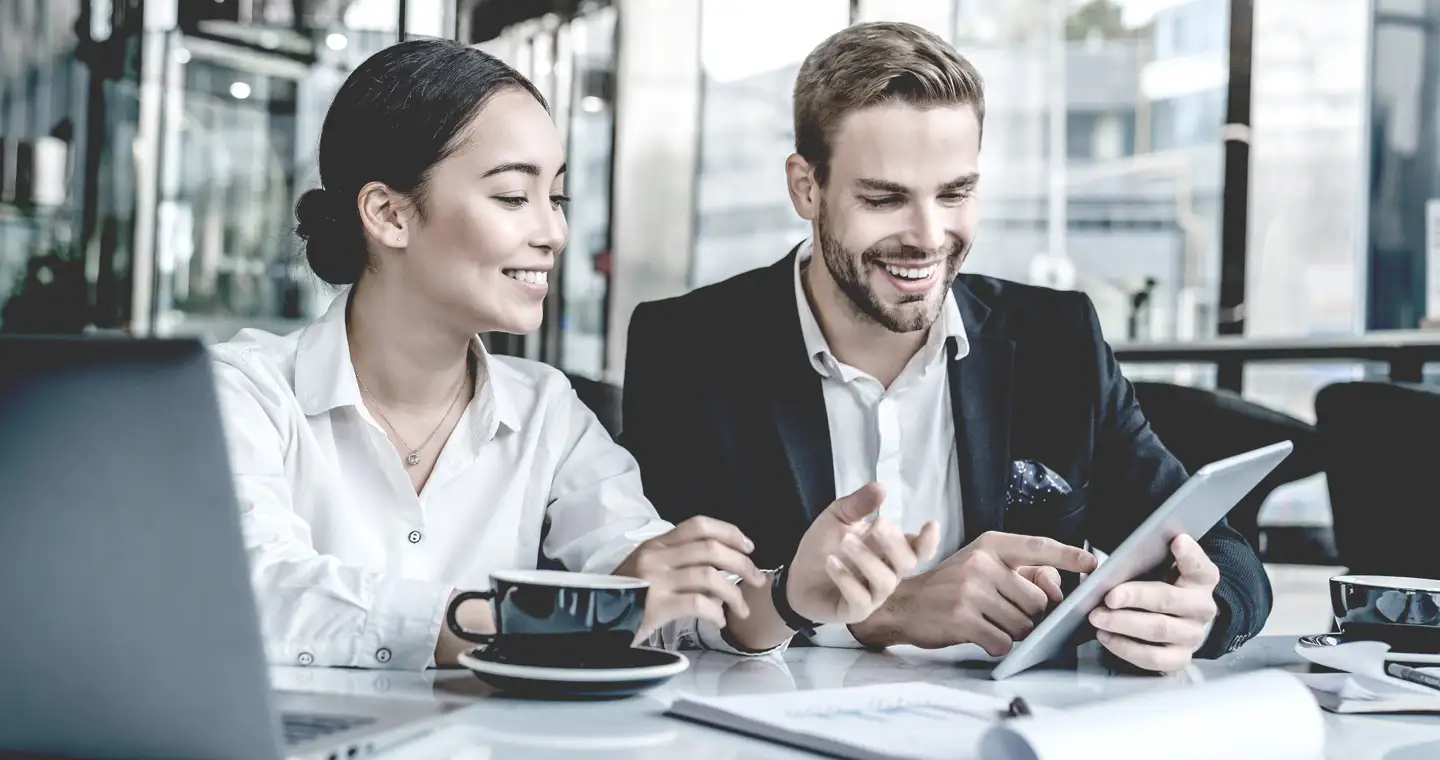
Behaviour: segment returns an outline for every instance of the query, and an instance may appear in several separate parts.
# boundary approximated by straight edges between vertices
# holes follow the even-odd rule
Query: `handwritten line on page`
[[[1188,687],[1168,686],[1110,701],[1064,710],[1036,709],[1033,718],[999,719],[1009,702],[1002,698],[917,682],[774,694],[721,697],[682,696],[672,706],[668,714],[850,760],[1078,760],[1152,760],[1210,760],[1216,756],[1234,760],[1313,760],[1323,753],[1324,725],[1311,694],[1292,674],[1265,670]]]

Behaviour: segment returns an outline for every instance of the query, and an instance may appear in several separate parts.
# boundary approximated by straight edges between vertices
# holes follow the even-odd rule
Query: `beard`
[[[912,246],[879,244],[858,252],[848,251],[832,233],[827,204],[822,200],[820,205],[817,234],[820,254],[833,279],[859,315],[895,333],[909,333],[928,329],[939,318],[945,299],[969,247],[956,242],[939,249],[926,249]],[[897,303],[886,303],[876,291],[870,275],[871,270],[882,260],[895,264],[930,261],[944,257],[943,287],[924,293],[904,294]]]

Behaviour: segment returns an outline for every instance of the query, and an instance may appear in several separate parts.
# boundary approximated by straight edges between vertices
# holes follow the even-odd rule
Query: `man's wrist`
[[[857,642],[867,649],[879,650],[896,644],[903,643],[893,622],[893,607],[902,589],[898,589],[868,617],[847,627]],[[900,584],[903,588],[905,582]]]

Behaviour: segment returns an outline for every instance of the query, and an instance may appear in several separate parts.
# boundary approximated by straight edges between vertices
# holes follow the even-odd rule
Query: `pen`
[[[1426,673],[1415,668],[1398,663],[1386,663],[1386,674],[1414,683],[1429,687],[1440,691],[1440,677]]]
[[[1017,696],[1010,702],[1006,716],[1007,718],[1022,717],[1028,717],[1032,714],[1027,702],[1021,697]]]

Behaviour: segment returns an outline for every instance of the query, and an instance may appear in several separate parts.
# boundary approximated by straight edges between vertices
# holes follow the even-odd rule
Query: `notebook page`
[[[962,760],[979,757],[977,750],[980,738],[1009,706],[1005,699],[919,682],[909,682],[776,694],[717,697],[684,696],[676,700],[668,713],[735,731],[856,760],[877,760],[881,758],[904,758],[908,760]]]
[[[1322,714],[1305,685],[1294,674],[1272,670],[1228,677],[1192,686],[1144,692],[1113,700],[1001,723],[982,742],[982,755],[1009,760],[1204,760],[1320,760],[1324,755],[1325,728]]]

